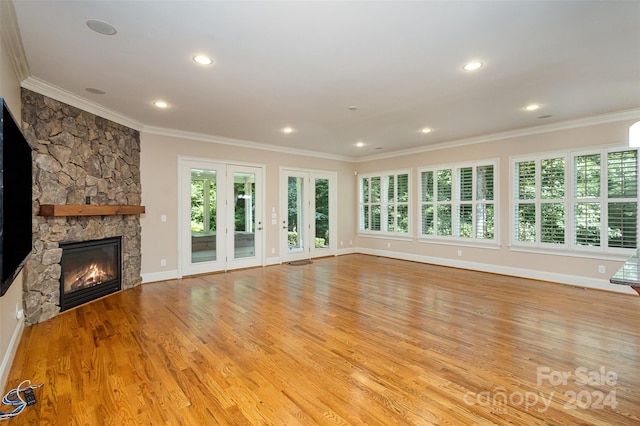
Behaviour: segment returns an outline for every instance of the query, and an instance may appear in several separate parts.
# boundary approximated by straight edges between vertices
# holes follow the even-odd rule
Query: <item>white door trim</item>
[[[280,253],[281,262],[286,262],[317,257],[336,256],[338,252],[337,235],[338,220],[337,213],[337,172],[281,166],[279,172],[280,183],[279,187],[280,209],[278,228],[280,237]],[[304,251],[289,253],[287,236],[288,220],[288,176],[304,177],[306,182],[304,192],[306,210],[304,220],[308,226],[305,234]],[[329,232],[329,248],[315,249],[315,198],[311,196],[315,194],[315,178],[324,178],[329,180],[329,216],[330,221]],[[313,224],[313,232],[309,232],[309,224]],[[310,191],[313,186],[314,192]],[[313,185],[310,184],[313,179]]]
[[[256,211],[256,221],[260,220],[264,226],[264,204],[266,165],[258,163],[243,163],[234,161],[214,159],[202,157],[179,155],[177,158],[178,162],[177,185],[178,213],[177,228],[178,246],[177,279],[187,275],[228,270],[226,238],[217,238],[216,251],[217,255],[216,263],[218,267],[210,268],[214,265],[210,262],[206,262],[191,269],[190,256],[191,232],[184,223],[190,223],[191,212],[190,207],[190,171],[193,167],[205,169],[209,168],[219,170],[222,179],[217,185],[217,194],[219,199],[227,200],[227,170],[232,167],[247,167],[260,169],[261,177],[260,191],[263,199],[261,211]],[[224,208],[218,209],[218,230],[223,226],[227,227],[227,220],[228,210],[225,203]],[[257,266],[262,266],[266,264],[265,255],[264,238],[263,236],[260,248],[260,256]]]

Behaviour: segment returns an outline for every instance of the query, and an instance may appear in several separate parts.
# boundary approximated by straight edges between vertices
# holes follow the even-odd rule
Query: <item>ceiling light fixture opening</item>
[[[209,65],[213,63],[213,60],[207,56],[203,55],[198,55],[192,58],[197,63],[203,65]]]
[[[159,101],[154,101],[153,104],[155,107],[163,109],[168,108],[168,103],[164,101],[158,100]]]
[[[427,127],[424,128],[419,131],[424,134],[427,134],[432,132],[432,129]]]
[[[525,107],[526,112],[527,111],[535,111],[539,109],[540,107],[540,105],[538,104],[530,104]]]
[[[91,20],[86,21],[86,25],[92,30],[98,33],[105,35],[114,35],[118,33],[115,27],[108,23],[103,21],[94,19],[89,19]]]
[[[355,145],[355,146],[361,148],[359,147],[364,147],[365,145],[365,143],[361,141],[358,141]]]
[[[290,134],[294,132],[294,129],[291,127],[285,127],[281,129],[282,132],[286,134]]]
[[[483,65],[483,63],[479,61],[473,61],[466,63],[463,67],[463,69],[466,71],[474,71],[480,69]]]

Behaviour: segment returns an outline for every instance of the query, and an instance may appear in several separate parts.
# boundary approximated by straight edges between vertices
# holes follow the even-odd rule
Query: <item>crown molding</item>
[[[2,0],[0,3],[0,35],[6,49],[15,74],[20,82],[29,76],[30,71],[23,45],[18,25],[13,2],[9,0]]]
[[[307,150],[283,147],[248,141],[173,129],[147,125],[94,102],[90,101],[75,94],[31,75],[22,81],[21,87],[38,93],[96,115],[105,118],[141,132],[150,134],[222,144],[281,153],[333,160],[353,162],[354,158]]]
[[[395,151],[390,153],[365,156],[352,160],[357,163],[417,154],[433,151],[458,147],[495,141],[512,138],[527,136],[577,128],[623,121],[640,119],[640,108],[622,111],[577,119],[542,126],[538,126],[497,133],[475,137],[462,139],[410,149]]]
[[[355,162],[354,158],[350,157],[331,154],[313,151],[265,144],[237,139],[228,138],[198,133],[154,126],[144,126],[141,131],[143,133],[200,141],[204,142],[228,145],[245,148],[296,155],[340,161]]]
[[[144,127],[142,123],[127,116],[105,107],[97,103],[90,101],[64,89],[58,87],[36,77],[31,76],[24,79],[21,83],[21,87],[43,95],[101,117],[139,131]]]
[[[355,163],[412,155],[433,151],[520,137],[601,124],[640,119],[640,109],[634,109],[571,120],[558,123],[521,129],[462,139],[415,148],[355,158],[351,157],[301,149],[277,146],[231,138],[147,125],[61,88],[44,81],[36,77],[29,76],[22,81],[21,87],[44,95],[144,133],[214,143],[281,153]]]

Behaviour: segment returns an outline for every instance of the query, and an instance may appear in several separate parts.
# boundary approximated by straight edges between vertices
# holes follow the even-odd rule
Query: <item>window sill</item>
[[[629,249],[629,254],[621,253],[608,253],[592,251],[583,251],[571,250],[567,248],[557,249],[548,248],[530,247],[513,245],[509,245],[509,250],[514,252],[531,253],[546,255],[561,256],[568,257],[617,261],[624,261],[635,252],[635,249]]]
[[[414,238],[409,235],[393,234],[388,234],[366,233],[360,232],[362,233],[358,233],[358,237],[371,238],[390,240],[405,241],[414,241]]]
[[[484,249],[499,250],[501,246],[498,242],[494,241],[483,241],[464,239],[458,238],[452,239],[454,238],[418,238],[418,243],[434,244],[451,246],[462,247],[480,248]]]

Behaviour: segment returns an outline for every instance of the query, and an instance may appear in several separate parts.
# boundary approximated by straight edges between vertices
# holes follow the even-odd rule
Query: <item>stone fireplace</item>
[[[140,163],[140,140],[138,131],[119,124],[26,89],[22,89],[22,115],[25,135],[33,150],[33,253],[25,266],[24,295],[26,324],[30,325],[47,320],[59,314],[61,301],[62,256],[64,248],[67,244],[114,238],[121,239],[121,289],[128,289],[141,284],[141,229],[139,216],[134,214],[47,216],[39,216],[41,205],[85,205],[110,205],[139,206],[141,202]]]

